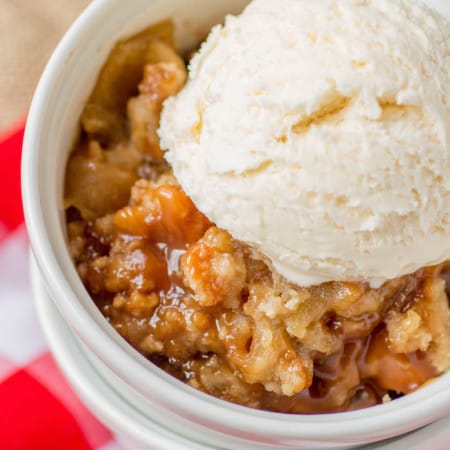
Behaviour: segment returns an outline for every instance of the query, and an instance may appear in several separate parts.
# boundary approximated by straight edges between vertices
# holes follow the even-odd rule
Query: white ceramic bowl
[[[93,86],[98,72],[108,53],[117,40],[133,34],[148,25],[172,17],[177,25],[177,40],[181,48],[192,46],[211,25],[222,20],[225,13],[238,12],[248,1],[234,0],[96,0],[73,25],[54,53],[39,84],[29,115],[24,145],[23,168],[23,194],[26,219],[33,252],[46,285],[56,305],[67,323],[94,355],[92,362],[108,381],[117,388],[135,410],[144,412],[158,426],[173,428],[185,441],[197,442],[209,448],[332,448],[362,444],[396,436],[437,420],[450,412],[450,374],[446,374],[436,381],[414,393],[387,404],[360,411],[330,415],[285,415],[253,410],[234,405],[203,394],[174,379],[153,365],[132,348],[112,329],[93,303],[81,282],[71,261],[65,241],[62,199],[65,165],[78,129],[78,118]],[[434,5],[449,9],[448,0],[434,1]]]

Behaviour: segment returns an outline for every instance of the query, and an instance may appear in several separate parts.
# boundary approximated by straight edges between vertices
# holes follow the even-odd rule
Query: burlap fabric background
[[[0,131],[10,126],[26,114],[35,87],[41,73],[53,49],[70,24],[89,2],[89,0],[0,0]]]

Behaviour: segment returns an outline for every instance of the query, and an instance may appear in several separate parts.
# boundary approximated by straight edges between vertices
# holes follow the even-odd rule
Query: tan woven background
[[[42,71],[51,53],[67,28],[89,2],[89,0],[0,0],[0,131],[11,125],[26,114],[34,89]]]

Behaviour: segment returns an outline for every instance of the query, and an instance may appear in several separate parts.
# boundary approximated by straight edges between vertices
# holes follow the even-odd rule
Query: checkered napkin
[[[0,344],[0,450],[121,450],[112,435],[83,405],[66,382],[49,352],[37,319],[33,304],[28,273],[28,246],[27,235],[24,227],[20,193],[20,160],[23,135],[23,123],[13,131],[0,136]]]

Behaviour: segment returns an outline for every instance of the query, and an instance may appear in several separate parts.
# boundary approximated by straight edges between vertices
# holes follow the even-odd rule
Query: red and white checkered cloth
[[[22,123],[9,133],[0,135],[0,344],[0,450],[121,450],[112,435],[86,408],[76,396],[63,377],[47,348],[33,305],[28,272],[28,241],[24,226],[20,192],[20,159],[24,127]]]

